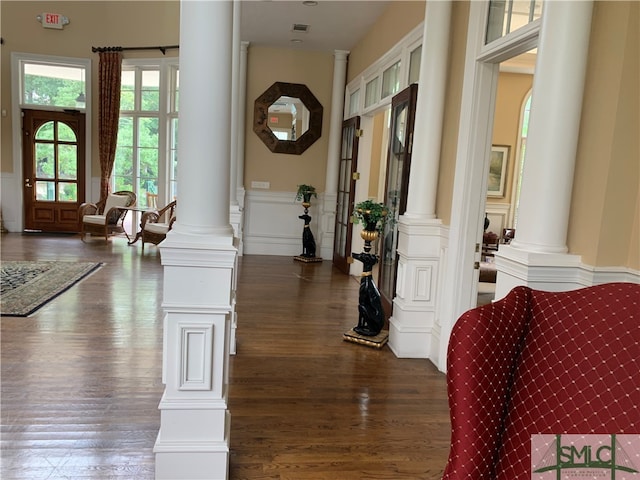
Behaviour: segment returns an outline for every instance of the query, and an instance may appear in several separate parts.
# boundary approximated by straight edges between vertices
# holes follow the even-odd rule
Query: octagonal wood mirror
[[[254,104],[254,131],[272,152],[299,155],[312,145],[317,139],[321,137],[323,108],[320,103],[305,85],[281,82],[276,82],[257,98]]]

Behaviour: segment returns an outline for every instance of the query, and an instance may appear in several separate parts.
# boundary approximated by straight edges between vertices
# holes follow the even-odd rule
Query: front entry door
[[[25,229],[47,232],[79,232],[78,208],[85,198],[85,114],[77,111],[66,112],[46,111],[24,109],[23,114],[23,181],[24,221]]]
[[[392,98],[390,136],[389,140],[386,179],[385,202],[388,213],[380,240],[382,245],[380,259],[378,284],[381,295],[382,304],[388,319],[392,313],[392,303],[395,293],[398,258],[397,250],[398,242],[398,225],[399,216],[405,213],[406,209],[414,124],[418,84],[413,84]]]
[[[343,122],[337,198],[336,216],[333,258],[333,263],[338,269],[347,274],[349,273],[349,264],[348,260],[351,256],[352,234],[353,225],[351,219],[353,208],[355,189],[355,173],[357,169],[358,145],[358,134],[360,123],[360,117],[354,117]]]

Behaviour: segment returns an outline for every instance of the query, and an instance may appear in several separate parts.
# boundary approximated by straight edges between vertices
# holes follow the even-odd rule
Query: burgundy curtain
[[[122,53],[119,49],[115,51],[104,51],[99,53],[99,109],[98,113],[99,155],[101,168],[100,187],[100,200],[106,199],[109,192],[109,182],[114,165],[119,121]]]

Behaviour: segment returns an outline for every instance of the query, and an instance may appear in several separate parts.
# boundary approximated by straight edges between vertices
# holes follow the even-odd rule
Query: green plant
[[[302,184],[298,186],[296,196],[296,200],[300,201],[305,199],[305,195],[308,198],[313,197],[317,198],[317,195],[315,187],[311,185]]]
[[[369,199],[358,203],[354,206],[353,219],[355,224],[362,222],[366,230],[381,230],[388,212],[384,203],[375,202]]]

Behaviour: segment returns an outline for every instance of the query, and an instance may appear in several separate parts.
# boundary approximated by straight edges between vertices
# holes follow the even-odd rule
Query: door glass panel
[[[42,125],[37,131],[35,135],[35,140],[54,140],[54,121],[49,121]]]
[[[58,182],[58,201],[63,202],[77,202],[78,197],[77,188],[77,184],[68,182]]]
[[[390,300],[394,295],[397,256],[396,252],[398,237],[397,223],[401,214],[400,207],[400,200],[402,185],[405,154],[405,135],[409,104],[405,103],[394,109],[392,123],[394,127],[392,135],[387,178],[385,204],[388,212],[387,219],[384,225],[382,251],[381,257],[383,260],[380,266],[380,288]]]
[[[76,142],[77,140],[75,132],[66,124],[62,122],[58,122],[58,141],[72,142]]]
[[[70,145],[62,144],[58,146],[58,178],[68,180],[77,180],[77,145]]]
[[[36,200],[41,201],[55,201],[55,182],[51,181],[36,181],[35,185],[36,195]]]
[[[54,144],[35,143],[36,178],[55,178],[55,167]]]

